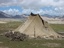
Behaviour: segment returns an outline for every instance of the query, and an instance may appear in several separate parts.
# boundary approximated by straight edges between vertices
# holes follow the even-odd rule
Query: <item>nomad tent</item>
[[[30,16],[29,16],[27,21],[22,25],[21,25],[16,29],[15,30],[15,31],[19,31],[21,33],[25,33],[23,34],[29,35],[30,38],[35,38],[39,37],[44,38],[59,38],[61,36],[55,32],[49,25],[48,22],[43,20],[39,14],[35,14],[31,13]]]

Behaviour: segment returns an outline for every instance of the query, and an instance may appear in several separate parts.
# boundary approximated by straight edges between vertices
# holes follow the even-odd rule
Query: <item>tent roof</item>
[[[33,36],[34,36],[34,30],[36,32],[36,37],[39,36],[41,37],[48,36],[48,37],[52,35],[55,37],[59,36],[59,34],[58,34],[51,28],[47,22],[43,20],[39,14],[35,14],[31,13],[29,17],[28,16],[28,20],[21,26],[21,25],[15,30],[20,32],[23,33],[24,33],[30,36],[30,37]],[[34,28],[35,28],[36,29],[34,29]]]

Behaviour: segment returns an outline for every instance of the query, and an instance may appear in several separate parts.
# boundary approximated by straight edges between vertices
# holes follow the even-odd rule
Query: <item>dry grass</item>
[[[50,47],[60,47],[62,45],[59,43],[44,43],[46,44],[42,44],[42,45]]]
[[[0,48],[7,48],[5,47],[10,48],[64,48],[64,40],[47,40],[41,39],[43,40],[37,40],[33,39],[24,41],[11,41],[7,38],[3,36],[0,36],[0,40],[1,44],[0,42]],[[0,33],[6,32],[7,31],[11,29],[16,29],[20,24],[21,26],[22,22],[11,22],[4,24],[0,24]],[[57,31],[64,31],[64,25],[51,25],[54,30]]]

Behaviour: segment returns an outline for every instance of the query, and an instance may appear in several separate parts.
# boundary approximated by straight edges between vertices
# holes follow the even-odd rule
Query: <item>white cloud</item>
[[[9,10],[5,10],[2,12],[4,12],[11,15],[17,15],[22,13],[17,9],[12,9],[10,8]]]
[[[27,8],[40,8],[44,6],[51,6],[60,7],[64,7],[64,0],[58,0],[57,2],[54,0],[22,0],[24,1],[20,2],[22,6],[22,7]]]
[[[27,13],[34,12],[35,14],[35,12],[41,14],[49,14],[60,15],[64,15],[64,0],[34,0],[36,1],[32,0],[23,0],[22,4],[21,4],[23,8],[26,8],[22,11],[25,13]],[[54,10],[50,9],[51,10],[45,10],[45,11],[39,8],[45,7],[46,6],[50,6],[54,7]],[[36,9],[36,10],[35,11],[35,9]]]
[[[0,6],[13,6],[13,5],[18,5],[21,6],[23,9],[22,13],[27,13],[28,12],[30,13],[32,11],[33,12],[39,13],[42,14],[42,13],[49,13],[50,12],[50,10],[45,10],[45,11],[41,10],[42,7],[44,7],[44,6],[52,6],[52,7],[55,7],[54,9],[55,9],[55,11],[51,10],[52,13],[54,13],[54,12],[58,14],[60,14],[60,13],[58,13],[58,11],[61,12],[62,15],[64,13],[64,0],[0,0]],[[55,12],[56,11],[56,12]],[[62,11],[62,12],[61,11]]]
[[[8,5],[6,6],[11,5],[19,5],[23,7],[24,8],[39,8],[45,6],[50,6],[51,4],[51,6],[64,7],[64,0],[0,0],[0,6],[6,5],[4,6]]]
[[[54,15],[58,15],[59,16],[64,15],[64,10],[62,9],[61,11],[61,8],[56,8],[53,10],[46,10],[38,9],[40,10],[28,9],[24,9],[22,12],[22,14],[30,14],[32,12],[36,14],[37,14],[37,13],[41,15],[44,14]]]

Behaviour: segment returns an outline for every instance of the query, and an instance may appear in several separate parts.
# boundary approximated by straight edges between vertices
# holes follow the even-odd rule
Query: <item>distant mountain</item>
[[[8,18],[5,13],[0,11],[0,18]]]
[[[11,18],[26,18],[26,16],[22,15],[16,15]]]
[[[23,18],[23,19],[28,17],[29,15],[30,14],[26,14],[18,15],[10,15],[5,13],[1,11],[0,12],[0,18]],[[64,14],[63,16],[58,16],[46,14],[44,14],[40,16],[43,16],[51,18],[64,18]]]
[[[1,11],[0,12],[0,18],[26,18],[26,15],[17,15],[13,16],[15,15],[10,15],[5,13]]]
[[[53,17],[51,15],[47,14],[43,14],[42,16],[49,17]]]
[[[10,15],[9,15],[1,11],[0,12],[0,18],[10,18],[12,16]]]
[[[64,15],[61,17],[64,18]]]
[[[61,16],[54,15],[44,14],[45,15],[41,15],[43,16],[51,18],[60,18]]]
[[[21,18],[21,16],[19,15],[14,15],[16,16],[12,16],[12,18]]]

